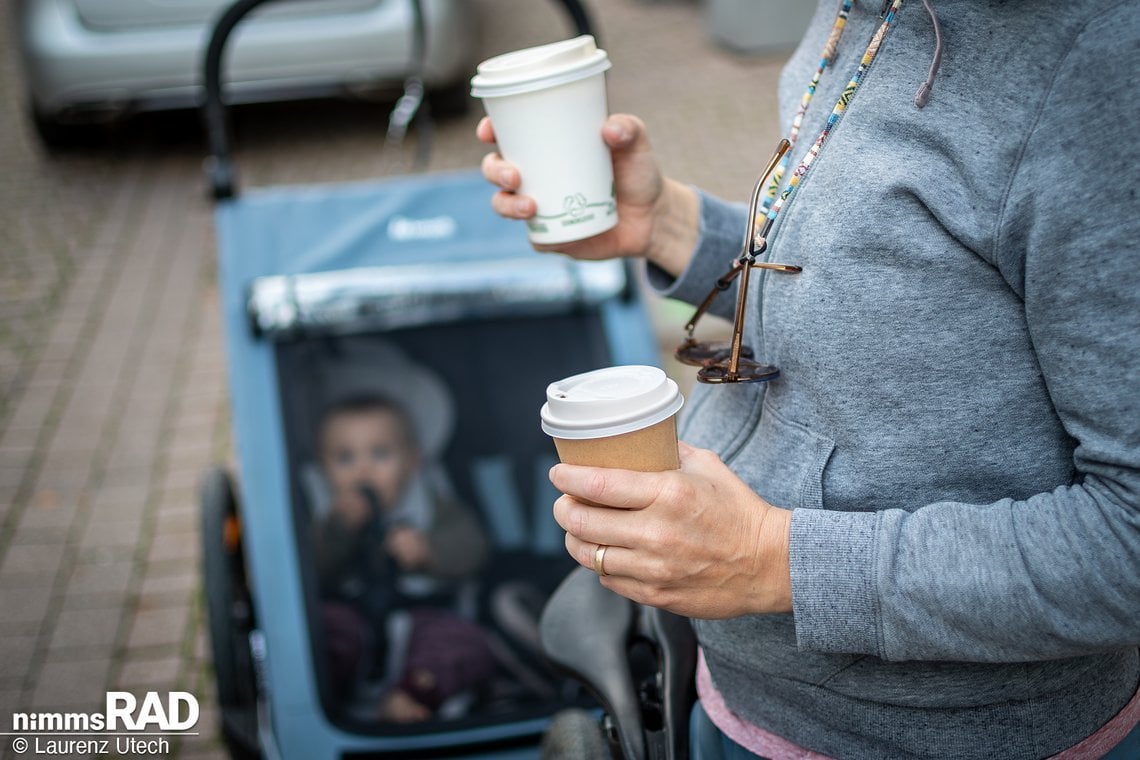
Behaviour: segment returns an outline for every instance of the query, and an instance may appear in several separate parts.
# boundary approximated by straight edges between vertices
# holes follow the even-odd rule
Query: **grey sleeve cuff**
[[[795,627],[798,647],[804,650],[833,653],[858,653],[882,656],[880,616],[877,601],[876,555],[879,514],[874,512],[841,512],[811,509],[797,509],[793,512],[790,535],[790,564]]]
[[[697,244],[687,268],[676,279],[654,264],[647,264],[647,281],[658,295],[687,302],[695,305],[701,302],[713,286],[715,280],[727,271],[733,259],[739,252],[747,216],[747,208],[742,204],[728,203],[694,187],[699,199],[699,224]],[[721,298],[711,311],[722,316],[731,311],[731,299]]]

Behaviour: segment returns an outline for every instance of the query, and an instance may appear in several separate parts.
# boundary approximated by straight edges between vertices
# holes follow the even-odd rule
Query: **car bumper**
[[[132,109],[149,110],[195,106],[200,102],[203,53],[211,30],[199,25],[168,28],[107,31],[85,27],[70,0],[24,0],[18,30],[29,91],[35,107],[44,115],[82,117],[96,111]],[[384,2],[365,12],[342,13],[314,18],[253,18],[238,27],[226,58],[227,101],[249,102],[368,89],[400,81],[410,69],[412,16],[407,2]],[[435,88],[464,80],[473,70],[474,41],[470,5],[462,0],[430,0],[424,4],[428,50],[424,70],[425,84]]]

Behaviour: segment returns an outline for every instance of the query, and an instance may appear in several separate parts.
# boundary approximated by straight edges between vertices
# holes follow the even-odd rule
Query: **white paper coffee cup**
[[[659,368],[639,364],[606,368],[569,377],[550,384],[547,389],[547,400],[540,412],[543,430],[553,438],[561,460],[566,463],[646,471],[661,471],[680,468],[675,419],[684,402],[676,383]]]
[[[535,198],[538,213],[527,222],[529,238],[535,243],[556,244],[587,238],[612,228],[617,223],[611,155],[600,134],[607,112],[604,72],[611,66],[606,52],[597,48],[593,36],[583,35],[576,38],[508,53],[483,61],[471,83],[473,96],[480,98],[493,123],[500,153],[520,170],[521,184],[518,192]]]

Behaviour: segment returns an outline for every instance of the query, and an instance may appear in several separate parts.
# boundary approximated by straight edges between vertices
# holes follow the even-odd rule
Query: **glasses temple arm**
[[[737,300],[733,324],[727,380],[734,381],[737,377],[740,357],[742,349],[742,340],[751,266],[746,264],[741,267],[742,271],[742,276],[737,295]]]
[[[717,280],[715,285],[709,292],[697,308],[693,316],[685,326],[686,335],[691,340],[697,323],[708,310],[719,294],[728,288],[737,276],[754,264],[755,255],[763,250],[755,248],[755,222],[760,196],[766,180],[790,148],[788,139],[781,139],[774,154],[754,187],[750,201],[748,223],[742,247],[742,255],[734,261],[731,268]],[[735,373],[740,351],[741,336],[734,330],[732,372]],[[766,219],[760,234],[761,239],[766,235],[772,224],[772,219]],[[776,264],[769,267],[783,271],[799,271],[799,268]],[[738,299],[737,310],[738,314],[737,325],[741,323],[742,299]],[[746,274],[744,285],[748,279]]]
[[[741,272],[743,268],[739,259],[734,261],[732,267],[724,275],[717,279],[716,283],[697,308],[692,317],[685,326],[686,335],[691,338],[696,325],[700,319],[708,310],[719,294],[728,289],[731,284]]]
[[[762,228],[758,236],[755,228],[760,196],[766,180],[790,148],[790,142],[786,139],[781,139],[776,150],[754,188],[750,202],[749,217],[749,225],[742,248],[744,252],[738,262],[742,271],[742,277],[738,292],[733,328],[728,369],[728,378],[731,382],[737,378],[742,347],[742,340],[748,291],[750,271],[758,253],[762,253],[766,246],[764,241],[774,219],[766,217]],[[755,244],[758,238],[762,241],[759,247]]]
[[[753,258],[757,253],[754,242],[757,237],[756,228],[756,219],[760,204],[760,196],[765,186],[765,182],[790,148],[790,142],[786,139],[781,139],[775,151],[754,187],[750,201],[748,223],[744,239],[742,243],[742,250],[748,258]],[[773,219],[766,218],[760,237],[765,236],[772,225]]]

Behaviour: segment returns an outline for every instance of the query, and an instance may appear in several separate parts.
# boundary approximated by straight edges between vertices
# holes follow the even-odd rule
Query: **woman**
[[[1140,103],[1126,91],[1140,76],[1140,4],[1118,0],[986,0],[896,3],[823,5],[780,80],[782,120],[794,145],[780,187],[763,211],[770,220],[759,259],[803,267],[799,275],[754,269],[744,335],[759,360],[781,370],[772,381],[698,387],[681,428],[683,466],[677,473],[649,474],[558,465],[550,477],[564,495],[553,508],[572,556],[589,568],[604,546],[603,584],[620,594],[693,617],[700,641],[698,737],[702,752],[755,753],[770,757],[1140,757],[1140,337],[1140,148],[1125,132],[1140,120]],[[739,253],[747,212],[661,175],[641,121],[619,114],[607,120],[602,134],[613,153],[619,225],[602,236],[556,247],[573,258],[644,257],[651,283],[664,295],[698,303]],[[498,214],[524,220],[535,213],[533,200],[518,194],[519,172],[493,152],[483,162]],[[478,137],[493,143],[493,125],[483,120]],[[727,316],[734,300],[726,295],[714,306]]]

